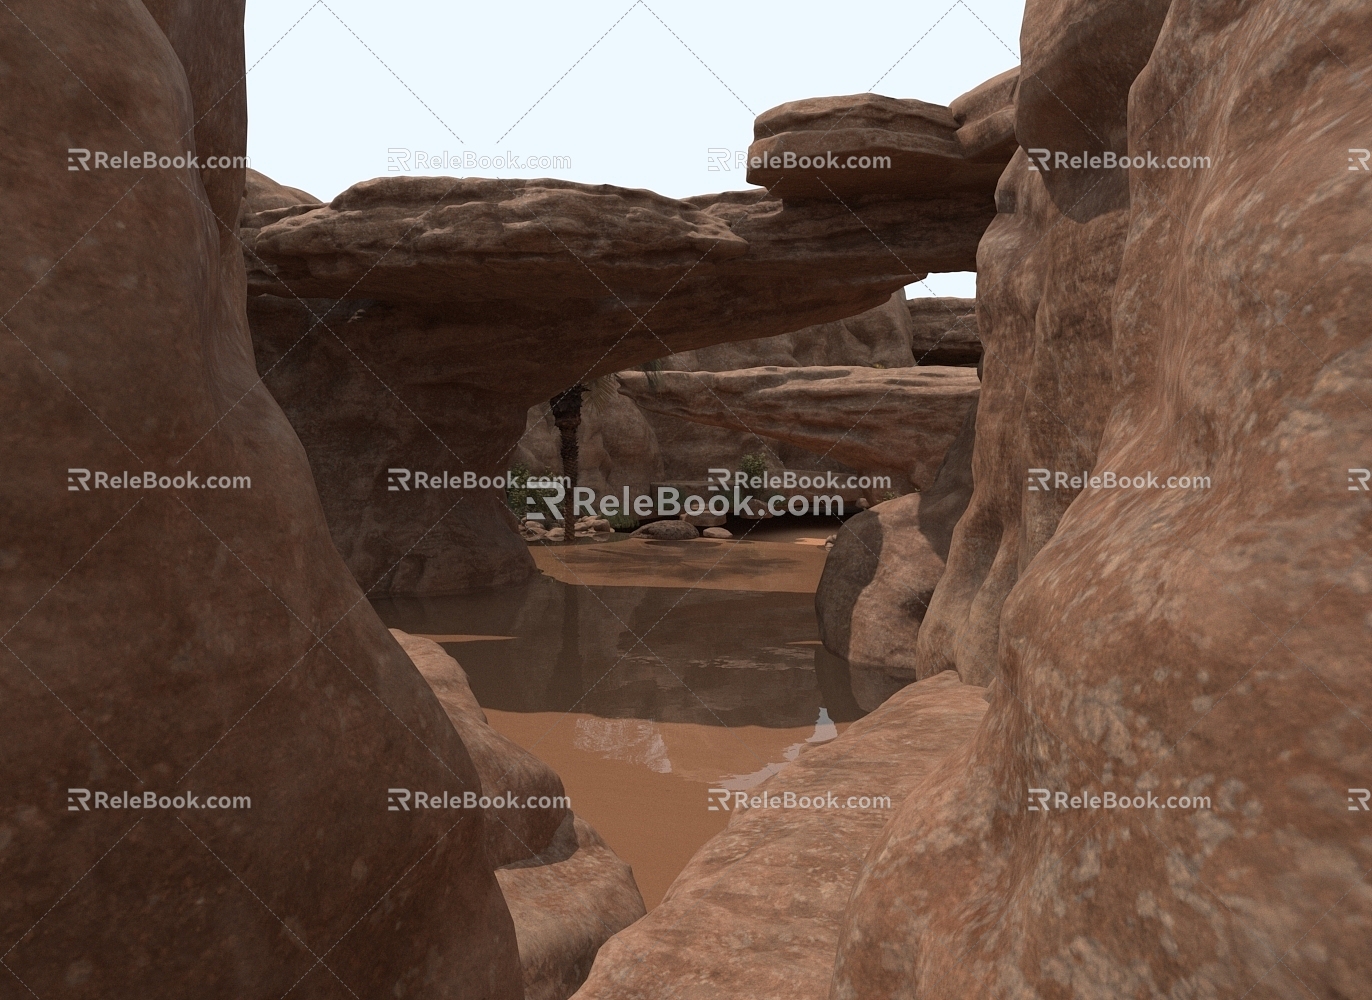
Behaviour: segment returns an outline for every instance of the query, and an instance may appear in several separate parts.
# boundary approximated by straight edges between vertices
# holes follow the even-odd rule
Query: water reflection
[[[812,594],[622,586],[578,587],[544,576],[522,586],[453,597],[392,597],[373,602],[387,626],[448,639],[469,635],[484,640],[445,645],[468,673],[475,696],[486,708],[515,712],[579,712],[602,717],[718,726],[811,727],[822,717],[830,723],[851,721],[862,714],[853,700],[843,661],[828,655],[818,644]]]

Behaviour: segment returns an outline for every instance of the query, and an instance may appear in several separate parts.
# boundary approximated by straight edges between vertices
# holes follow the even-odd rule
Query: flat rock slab
[[[916,484],[928,487],[980,389],[976,371],[968,368],[923,366],[892,370],[859,367],[757,368],[728,372],[657,372],[650,382],[647,374],[628,372],[621,375],[621,390],[643,409],[785,441],[822,455],[829,455],[863,474],[907,475]],[[814,490],[827,496],[834,490]]]
[[[868,850],[898,806],[945,755],[969,739],[986,707],[983,688],[961,684],[951,672],[908,686],[832,742],[804,751],[798,760],[749,794],[812,796],[889,796],[892,809],[750,809],[734,813],[727,828],[699,851],[650,915],[608,941],[601,949],[586,985],[575,995],[582,1000],[732,1000],[743,997],[819,1000],[827,995],[841,917]]]

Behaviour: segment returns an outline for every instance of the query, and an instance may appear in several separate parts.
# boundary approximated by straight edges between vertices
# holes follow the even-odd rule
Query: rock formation
[[[477,772],[437,699],[376,617],[332,545],[301,443],[256,373],[247,322],[242,252],[233,229],[244,184],[242,169],[209,169],[208,158],[244,156],[246,132],[241,4],[90,4],[23,3],[0,21],[7,109],[0,357],[10,413],[1,436],[7,472],[0,488],[3,648],[0,670],[0,757],[5,761],[6,805],[0,823],[0,921],[7,995],[93,997],[521,996],[515,929],[486,855],[483,816],[387,811],[388,787],[476,788]],[[75,146],[95,154],[139,150],[166,155],[168,168],[79,168]],[[102,808],[124,794],[151,797],[157,808]],[[208,809],[209,795],[251,800],[227,809]],[[208,489],[208,477],[247,477],[235,487]],[[160,483],[132,488],[123,472]],[[190,150],[201,166],[174,164]]]
[[[912,349],[913,324],[911,311],[903,289],[895,291],[886,302],[865,312],[836,321],[818,324],[769,338],[729,342],[673,355],[662,360],[661,369],[668,371],[704,371],[719,372],[768,366],[791,367],[858,366],[880,368],[904,368],[914,364]]]
[[[973,153],[962,146],[952,112],[929,104],[885,119],[868,112],[890,100],[867,95],[826,104],[826,114],[852,113],[876,126],[846,131],[837,147],[822,118],[781,114],[787,142],[820,142],[858,156],[882,152],[892,137],[909,144],[927,177],[914,184],[909,169],[853,171],[842,201],[753,190],[674,200],[645,191],[555,181],[389,177],[356,184],[325,206],[279,206],[282,188],[243,232],[249,266],[249,310],[259,368],[296,428],[308,454],[335,542],[366,591],[439,593],[519,581],[533,571],[494,488],[409,490],[388,469],[494,477],[510,464],[531,407],[578,381],[724,341],[758,339],[865,312],[929,270],[970,270],[978,240],[995,212],[991,192],[1009,152],[993,145]],[[763,139],[757,155],[775,150]]]
[[[917,365],[967,365],[980,363],[982,352],[975,309],[976,300],[951,297],[923,297],[909,300],[907,304],[911,322],[911,349]]]
[[[944,543],[948,563],[919,626],[914,671],[925,679],[893,695],[871,718],[898,720],[912,691],[951,674],[988,687],[989,707],[969,739],[941,759],[896,751],[923,774],[867,856],[843,917],[828,997],[1352,997],[1366,993],[1372,840],[1363,817],[1369,753],[1366,675],[1368,503],[1361,477],[1372,419],[1367,352],[1368,198],[1361,157],[1371,122],[1360,82],[1372,67],[1372,21],[1364,4],[1032,1],[1026,12],[1015,133],[1027,151],[1049,151],[1051,163],[1019,153],[997,189],[998,216],[979,247],[978,302],[983,378],[970,465],[937,506],[968,505]],[[813,862],[748,880],[738,870],[760,863],[731,840],[739,819],[697,858],[656,913],[604,947],[584,997],[802,992],[824,975],[829,949],[811,966],[770,939],[739,955],[763,933],[731,887],[763,885],[788,902],[828,883],[828,868]],[[647,937],[657,915],[689,894],[708,921],[683,907],[678,920],[732,961],[717,977],[708,956],[686,964]],[[843,557],[853,607],[876,582],[884,561],[857,558]],[[914,518],[909,501],[854,523],[854,535],[878,530]],[[1145,164],[1128,172],[1091,167],[1091,156],[1127,152]],[[1203,167],[1150,168],[1154,156],[1208,156]],[[778,950],[797,972],[769,981]],[[1056,149],[1087,162],[1062,168]]]
[[[1027,147],[1124,150],[1213,157],[1207,169],[1134,169],[1126,181],[1095,170],[1028,173],[1019,160],[1002,183],[1002,213],[981,245],[986,380],[977,429],[976,494],[954,537],[947,573],[918,637],[932,669],[953,661],[965,677],[993,678],[990,707],[974,739],[919,786],[874,849],[848,906],[832,997],[1360,996],[1368,991],[1371,839],[1353,788],[1365,787],[1369,764],[1366,677],[1368,502],[1347,470],[1364,465],[1369,432],[1367,254],[1368,191],[1347,151],[1365,145],[1370,120],[1358,81],[1372,66],[1370,12],[1356,3],[1141,4],[1058,1],[1028,5],[1017,134]],[[1084,459],[1090,472],[1209,477],[1209,487],[1026,491],[1026,462],[1049,467]],[[1030,788],[1131,797],[1145,809],[1027,809]],[[1027,382],[1022,418],[994,381],[999,362]],[[1150,808],[1146,797],[1205,796],[1202,808]],[[1057,231],[1016,271],[1011,262],[1057,218]],[[998,553],[971,573],[969,548],[990,540]],[[942,610],[941,639],[929,625],[950,581],[961,593]],[[1109,377],[1086,375],[1104,354]],[[1072,329],[1085,338],[1078,348],[1059,342]]]
[[[643,409],[785,441],[823,456],[829,455],[863,475],[887,475],[920,488],[929,486],[978,392],[976,372],[968,368],[916,367],[889,370],[851,367],[808,367],[804,368],[759,368],[728,372],[659,372],[651,381],[643,373],[621,373],[621,390]]]
[[[797,761],[747,794],[783,800],[786,793],[843,804],[823,809],[758,807],[734,812],[725,831],[698,852],[653,912],[603,946],[586,984],[577,994],[578,1000],[622,1000],[651,997],[661,1000],[729,1000],[736,997],[785,997],[805,1000],[826,998],[842,910],[868,851],[891,814],[882,801],[859,808],[862,797],[900,803],[943,755],[967,740],[986,708],[982,689],[959,683],[952,672],[909,686],[830,743],[806,749]]]
[[[845,477],[858,472],[836,460],[780,440],[701,423],[659,412],[643,410],[623,396],[583,408],[579,483],[597,491],[618,493],[627,485],[636,496],[658,482],[703,482],[712,468],[740,469],[744,455],[761,454],[774,470],[832,471]],[[767,366],[791,367],[855,365],[886,369],[912,367],[912,308],[907,308],[903,290],[897,290],[885,304],[849,318],[767,338],[720,344],[663,358],[660,367],[668,371],[726,371]],[[520,462],[538,474],[561,475],[558,434],[545,403],[529,409],[525,434],[516,451]]]
[[[598,495],[609,493],[620,494],[623,487],[628,486],[633,497],[650,492],[650,484],[663,480],[666,467],[656,430],[649,418],[631,400],[615,391],[609,391],[601,398],[583,404],[582,421],[578,434],[578,484],[595,490]],[[527,410],[525,431],[514,451],[512,465],[522,465],[536,475],[559,476],[563,474],[560,452],[560,434],[554,423],[548,403],[544,402]]]
[[[858,704],[869,712],[917,676],[916,639],[934,592],[943,575],[954,528],[966,509],[972,493],[972,460],[977,405],[973,403],[932,484],[924,493],[902,496],[851,517],[840,527],[814,598],[820,637],[828,651],[849,661],[850,682]]]
[[[491,728],[460,665],[434,641],[391,629],[393,635],[436,694],[472,756],[483,794],[498,801],[513,793],[519,805],[485,809],[487,853],[512,918],[517,939],[526,1000],[565,1000],[584,982],[596,953],[603,942],[644,915],[644,903],[628,866],[614,854],[592,827],[560,802],[566,796],[560,779],[548,766]],[[543,796],[553,804],[544,807]]]

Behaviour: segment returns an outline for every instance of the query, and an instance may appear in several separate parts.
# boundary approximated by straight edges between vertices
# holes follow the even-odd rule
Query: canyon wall
[[[1017,133],[1024,148],[1111,149],[1111,100],[1126,93],[1129,153],[1212,157],[1204,169],[1131,169],[1125,219],[1099,171],[1028,172],[1021,156],[1001,183],[1015,192],[980,248],[986,381],[978,421],[976,494],[954,537],[936,635],[928,616],[918,638],[930,672],[946,665],[991,684],[989,709],[974,738],[918,786],[872,853],[847,909],[832,997],[1360,996],[1367,991],[1372,837],[1355,795],[1372,765],[1367,670],[1369,504],[1349,469],[1364,467],[1370,430],[1366,227],[1372,194],[1349,151],[1365,144],[1372,122],[1360,77],[1372,66],[1370,13],[1358,3],[1029,3]],[[1140,479],[1138,488],[1084,488],[1071,497],[1025,487],[1029,467],[1058,465]],[[996,356],[1023,381],[1023,419],[997,405]],[[1145,808],[1072,808],[1071,796],[1108,793]],[[1081,416],[1038,363],[1045,341]],[[1157,808],[1151,803],[1203,796],[1203,807]],[[1073,329],[1082,331],[1080,351],[1052,346]],[[1068,794],[1036,805],[1033,788]],[[1109,381],[1087,376],[1108,356]]]
[[[0,821],[0,917],[6,995],[185,997],[404,995],[522,997],[515,929],[485,851],[483,816],[387,811],[387,787],[476,788],[478,779],[467,752],[429,687],[378,620],[332,544],[301,442],[255,371],[241,249],[235,230],[244,171],[200,168],[86,169],[67,150],[243,157],[247,133],[241,2],[116,4],[24,3],[0,16],[7,113],[0,251],[0,367],[11,414],[0,434],[7,473],[0,487],[0,621],[0,748],[8,800]],[[129,793],[171,803],[168,808],[101,809],[102,797]],[[206,800],[223,795],[250,800],[240,808],[207,810]],[[130,488],[125,471],[159,483]],[[209,477],[228,477],[229,488],[207,488]]]

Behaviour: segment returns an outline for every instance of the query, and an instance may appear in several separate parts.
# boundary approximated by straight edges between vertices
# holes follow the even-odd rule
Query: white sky
[[[756,114],[792,99],[870,92],[943,104],[1016,63],[1023,0],[908,0],[902,3],[723,3],[716,0],[493,4],[456,4],[425,0],[248,0],[246,26],[250,156],[254,168],[327,201],[354,182],[387,174],[395,147],[442,156],[570,156],[572,167],[525,169],[417,169],[412,156],[408,172],[464,176],[542,177],[647,188],[675,197],[748,187],[742,169],[712,169],[711,150],[746,150]],[[909,294],[974,295],[974,274],[947,274],[908,288]]]

